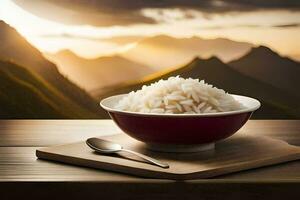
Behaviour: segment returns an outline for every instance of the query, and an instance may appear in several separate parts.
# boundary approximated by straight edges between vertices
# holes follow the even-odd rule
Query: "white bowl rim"
[[[223,116],[239,114],[244,113],[253,112],[258,109],[260,108],[261,104],[257,99],[250,97],[240,95],[230,94],[231,95],[245,106],[246,108],[240,110],[212,113],[205,113],[185,114],[180,114],[160,113],[148,113],[136,112],[119,110],[111,107],[107,106],[107,103],[115,99],[120,99],[128,94],[120,94],[118,95],[114,95],[101,100],[100,102],[100,106],[104,109],[109,112],[116,113],[134,115],[144,116],[169,117],[208,117]],[[240,100],[247,101],[253,104],[253,105],[249,107],[244,105],[242,101]]]

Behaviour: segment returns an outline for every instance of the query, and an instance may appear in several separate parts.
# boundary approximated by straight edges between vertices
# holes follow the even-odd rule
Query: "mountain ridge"
[[[178,65],[182,65],[188,62],[194,57],[199,56],[202,58],[208,58],[212,56],[216,56],[226,63],[245,54],[253,45],[249,43],[243,42],[239,42],[228,39],[223,38],[209,39],[204,39],[197,36],[190,37],[186,38],[178,38],[170,36],[164,35],[156,35],[158,36],[147,37],[142,39],[132,48],[121,54],[125,57],[132,60],[145,63],[146,65],[155,67],[158,69]]]
[[[87,59],[79,56],[75,53],[70,50],[63,50],[53,54],[47,54],[46,57],[55,62],[60,66],[60,70],[63,74],[68,75],[68,77],[82,87],[90,90],[107,86],[107,85],[119,83],[126,80],[140,78],[148,74],[153,73],[153,70],[149,67],[144,65],[127,59],[118,54],[109,56],[105,56],[91,59]],[[126,74],[126,76],[123,75]]]
[[[58,92],[62,95],[69,99],[75,107],[81,107],[90,116],[94,116],[93,118],[105,116],[103,112],[99,111],[97,102],[88,94],[83,90],[71,82],[65,77],[60,74],[56,66],[52,63],[43,57],[42,53],[40,52],[18,33],[15,29],[11,27],[3,21],[0,20],[0,60],[9,60],[30,70],[34,72],[38,75],[50,85]]]
[[[286,91],[295,96],[300,97],[299,91],[300,89],[300,82],[299,78],[300,70],[300,63],[290,59],[287,57],[283,57],[269,48],[264,46],[258,46],[260,47],[253,48],[245,55],[239,59],[228,63],[229,66],[243,74],[249,76],[258,80],[269,84],[275,87]]]
[[[134,90],[140,89],[144,84],[148,85],[160,79],[165,79],[171,76],[179,75],[185,78],[190,77],[204,79],[207,83],[211,84],[228,92],[247,96],[251,96],[258,99],[263,102],[263,107],[253,115],[257,118],[263,118],[263,116],[268,116],[271,112],[273,118],[292,118],[299,117],[299,109],[296,107],[300,105],[298,99],[292,98],[292,96],[288,94],[284,96],[281,94],[285,94],[284,91],[278,89],[268,84],[263,83],[252,78],[244,75],[236,71],[224,63],[216,57],[212,57],[208,59],[201,59],[197,57],[187,64],[175,70],[147,79],[134,82],[130,82],[122,86],[118,85],[108,89],[105,95],[98,94],[99,99],[111,95],[123,93],[127,93]],[[237,85],[241,85],[243,87],[237,87]],[[98,95],[96,91],[94,95]]]
[[[32,72],[22,67],[10,62],[4,61],[0,61],[0,83],[1,93],[0,98],[1,104],[6,106],[1,106],[0,113],[0,118],[7,118],[5,117],[14,118],[70,118],[79,116],[73,113],[71,115],[65,107],[59,107],[64,104],[63,99],[55,95],[55,99],[57,102],[55,103],[51,97],[51,91],[45,83],[37,76]]]

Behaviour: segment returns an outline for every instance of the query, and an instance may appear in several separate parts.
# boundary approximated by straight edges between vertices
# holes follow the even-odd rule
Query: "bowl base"
[[[168,144],[162,144],[146,143],[146,148],[150,150],[162,152],[166,152],[181,153],[187,153],[204,151],[209,150],[213,150],[215,147],[215,143],[211,143],[192,145],[186,145]]]

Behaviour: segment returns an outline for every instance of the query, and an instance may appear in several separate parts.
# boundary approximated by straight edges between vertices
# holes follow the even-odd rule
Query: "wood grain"
[[[119,135],[103,137],[102,138],[121,144],[126,148],[133,150],[158,159],[170,165],[170,168],[165,169],[152,165],[146,163],[141,160],[137,162],[136,158],[124,159],[125,156],[117,156],[98,154],[92,150],[83,142],[74,143],[63,145],[38,149],[36,153],[38,157],[43,159],[57,161],[64,163],[72,164],[106,170],[120,172],[127,174],[135,175],[143,177],[167,179],[180,180],[208,178],[243,170],[265,166],[300,159],[300,147],[290,145],[283,141],[262,136],[251,136],[243,134],[238,134],[223,141],[217,143],[215,150],[206,151],[195,153],[163,153],[150,151],[146,149],[144,144],[124,134]]]
[[[25,198],[29,199],[94,199],[200,199],[244,199],[300,199],[300,161],[296,161],[219,176],[212,179],[203,179],[182,181],[142,178],[111,172],[61,164],[36,159],[35,150],[43,146],[56,145],[84,140],[89,137],[120,133],[120,131],[111,120],[2,120],[0,124],[0,200]],[[281,139],[295,145],[300,145],[300,120],[251,120],[239,131],[241,134],[270,136],[274,138]]]
[[[0,120],[0,146],[45,146],[56,145],[84,140],[90,137],[117,134],[122,132],[114,123],[112,120]],[[269,136],[286,141],[291,144],[300,146],[300,120],[249,120],[239,132],[245,134]]]
[[[85,140],[90,137],[97,135],[109,135],[121,133],[121,130],[110,120],[4,120],[0,121],[0,146],[45,146],[61,144]]]
[[[92,182],[96,181],[105,182],[118,182],[116,181],[125,182],[154,182],[152,183],[165,182],[170,183],[174,181],[154,179],[156,180],[149,179],[145,179],[123,174],[100,170],[75,166],[67,165],[60,163],[46,161],[37,159],[34,152],[41,147],[0,147],[0,182],[12,182],[16,181],[19,182],[24,181],[28,182],[33,181],[43,181],[86,182]],[[271,182],[294,181],[300,180],[300,161],[293,161],[287,163],[266,167],[229,174],[216,177],[213,179],[192,180],[187,182],[266,182],[273,181]]]
[[[148,182],[148,179],[140,179],[120,174],[65,165],[36,160],[35,151],[38,147],[43,146],[56,145],[84,140],[89,137],[94,136],[99,136],[105,134],[115,134],[121,132],[114,124],[111,120],[1,120],[0,125],[0,154],[0,181],[36,181],[40,180],[47,181],[62,181],[66,180],[75,181],[102,180],[106,182],[121,180],[126,182],[131,181],[128,177],[140,182]],[[295,145],[300,145],[300,120],[251,120],[239,131],[241,134],[254,135],[264,135],[283,140]],[[295,161],[289,163],[240,172],[219,176],[217,180],[222,179],[226,182],[230,182],[231,180],[252,181],[256,182],[270,180],[277,182],[293,180],[300,183],[300,161]],[[57,172],[62,167],[66,176]],[[215,182],[217,178],[205,180],[211,182]],[[78,175],[71,176],[73,173]],[[155,180],[156,183],[161,180]],[[76,168],[76,172],[72,171]],[[95,173],[100,175],[95,176]]]

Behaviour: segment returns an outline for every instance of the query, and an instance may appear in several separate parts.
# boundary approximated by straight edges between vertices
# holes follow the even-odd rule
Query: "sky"
[[[262,1],[228,0],[197,1],[192,0],[188,1],[166,0],[159,4],[153,0],[136,1],[106,0],[100,1],[84,0],[78,0],[72,3],[67,0],[42,0],[38,1],[32,0],[0,0],[0,19],[14,27],[32,44],[43,52],[53,53],[63,49],[70,49],[82,57],[91,58],[121,52],[134,47],[134,42],[122,43],[112,42],[111,38],[118,37],[143,37],[164,34],[176,37],[185,37],[198,36],[204,38],[228,38],[233,40],[249,42],[258,45],[265,45],[285,56],[300,57],[300,3],[291,0],[281,1],[286,3],[279,3],[275,0]]]

